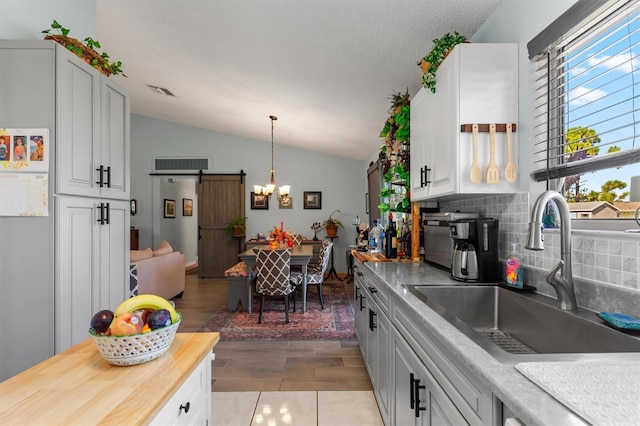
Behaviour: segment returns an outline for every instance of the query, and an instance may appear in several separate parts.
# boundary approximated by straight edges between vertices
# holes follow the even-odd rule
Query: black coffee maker
[[[451,276],[454,280],[469,282],[500,282],[501,272],[498,260],[498,220],[491,218],[477,218],[475,219],[460,219],[450,222],[450,231],[454,246],[453,245]]]

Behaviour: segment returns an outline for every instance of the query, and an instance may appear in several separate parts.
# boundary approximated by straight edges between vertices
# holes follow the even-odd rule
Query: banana
[[[165,299],[159,296],[151,294],[141,294],[130,298],[121,303],[114,312],[114,316],[129,312],[133,312],[141,309],[148,308],[156,310],[165,309],[169,311],[173,324],[178,320],[178,314],[172,305]]]

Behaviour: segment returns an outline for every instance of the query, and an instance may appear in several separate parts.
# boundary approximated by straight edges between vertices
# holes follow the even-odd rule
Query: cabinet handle
[[[202,238],[201,232],[202,228],[199,224],[198,227],[198,240],[201,240]]]
[[[354,300],[358,300],[359,294],[358,296],[359,288],[356,284],[355,286],[355,296]]]
[[[184,410],[185,413],[188,413],[190,409],[190,402],[185,403],[187,404],[181,405],[180,406],[180,411]]]
[[[377,289],[374,287],[370,287],[372,286],[368,287],[369,291],[373,294],[377,293]]]
[[[98,173],[99,180],[95,182],[98,186],[102,188],[104,184],[104,178],[103,174],[104,172],[104,168],[101,164],[100,167],[96,169],[95,169]]]
[[[424,186],[428,186],[431,182],[429,179],[429,172],[432,170],[425,165],[425,170],[424,174],[425,174],[424,180],[425,184]]]
[[[357,274],[359,277],[363,277],[364,275],[362,272],[358,271]]]
[[[410,373],[410,408],[413,409],[415,408],[415,403],[414,386],[415,377],[414,379],[414,373]]]
[[[425,176],[424,167],[421,167],[420,170],[420,186],[421,188],[425,186],[424,179]]]
[[[358,296],[360,300],[359,301],[359,306],[361,312],[364,308],[363,303],[364,296],[361,294]]]
[[[104,225],[104,204],[102,203],[100,203],[98,207],[97,205],[97,209],[99,209],[100,213],[99,212],[99,217],[97,220],[98,223],[102,225],[103,223]]]
[[[105,224],[110,224],[110,203],[106,203],[105,207],[106,213]]]
[[[372,332],[376,327],[377,329],[377,325],[375,323],[375,318],[377,315],[378,314],[374,311],[370,309],[369,310],[369,328]]]
[[[107,175],[106,186],[109,188],[111,188],[111,167],[109,166],[107,166],[106,171]]]
[[[414,382],[414,388],[415,404],[414,413],[416,418],[420,418],[420,412],[426,410],[426,407],[421,407],[420,404],[420,391],[421,389],[425,389],[425,386],[421,386],[420,383],[420,379],[415,379]]]

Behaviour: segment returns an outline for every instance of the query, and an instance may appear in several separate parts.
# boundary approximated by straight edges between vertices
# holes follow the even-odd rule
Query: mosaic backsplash
[[[591,307],[583,303],[596,304],[596,309],[601,309],[602,301],[596,297],[611,299],[607,289],[622,290],[624,295],[630,295],[634,302],[633,311],[640,315],[640,267],[640,236],[636,234],[612,232],[572,230],[572,251],[573,271],[579,305]],[[482,217],[492,217],[498,219],[500,224],[499,241],[499,256],[502,261],[511,253],[511,244],[516,242],[518,255],[524,265],[534,267],[530,273],[525,273],[525,280],[536,281],[529,284],[537,286],[539,292],[555,296],[555,291],[544,282],[543,275],[557,264],[560,259],[560,234],[558,230],[545,230],[545,251],[532,251],[524,248],[528,230],[530,205],[529,192],[508,195],[493,196],[441,203],[441,210],[478,211]]]

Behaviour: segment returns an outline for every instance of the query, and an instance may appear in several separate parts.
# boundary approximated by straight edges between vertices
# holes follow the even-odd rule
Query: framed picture
[[[269,207],[268,204],[269,201],[268,196],[260,194],[256,194],[253,192],[251,192],[251,209],[254,210],[258,209],[258,210],[262,209],[263,210],[268,210]]]
[[[321,192],[304,191],[304,209],[321,209]]]
[[[176,204],[175,200],[168,199],[164,199],[164,218],[175,218],[176,216]]]
[[[193,216],[193,199],[183,198],[183,208],[182,212],[183,216]]]
[[[279,197],[278,201],[279,205],[279,209],[292,209],[293,205],[293,202],[292,197],[287,197],[283,199],[280,199]]]

